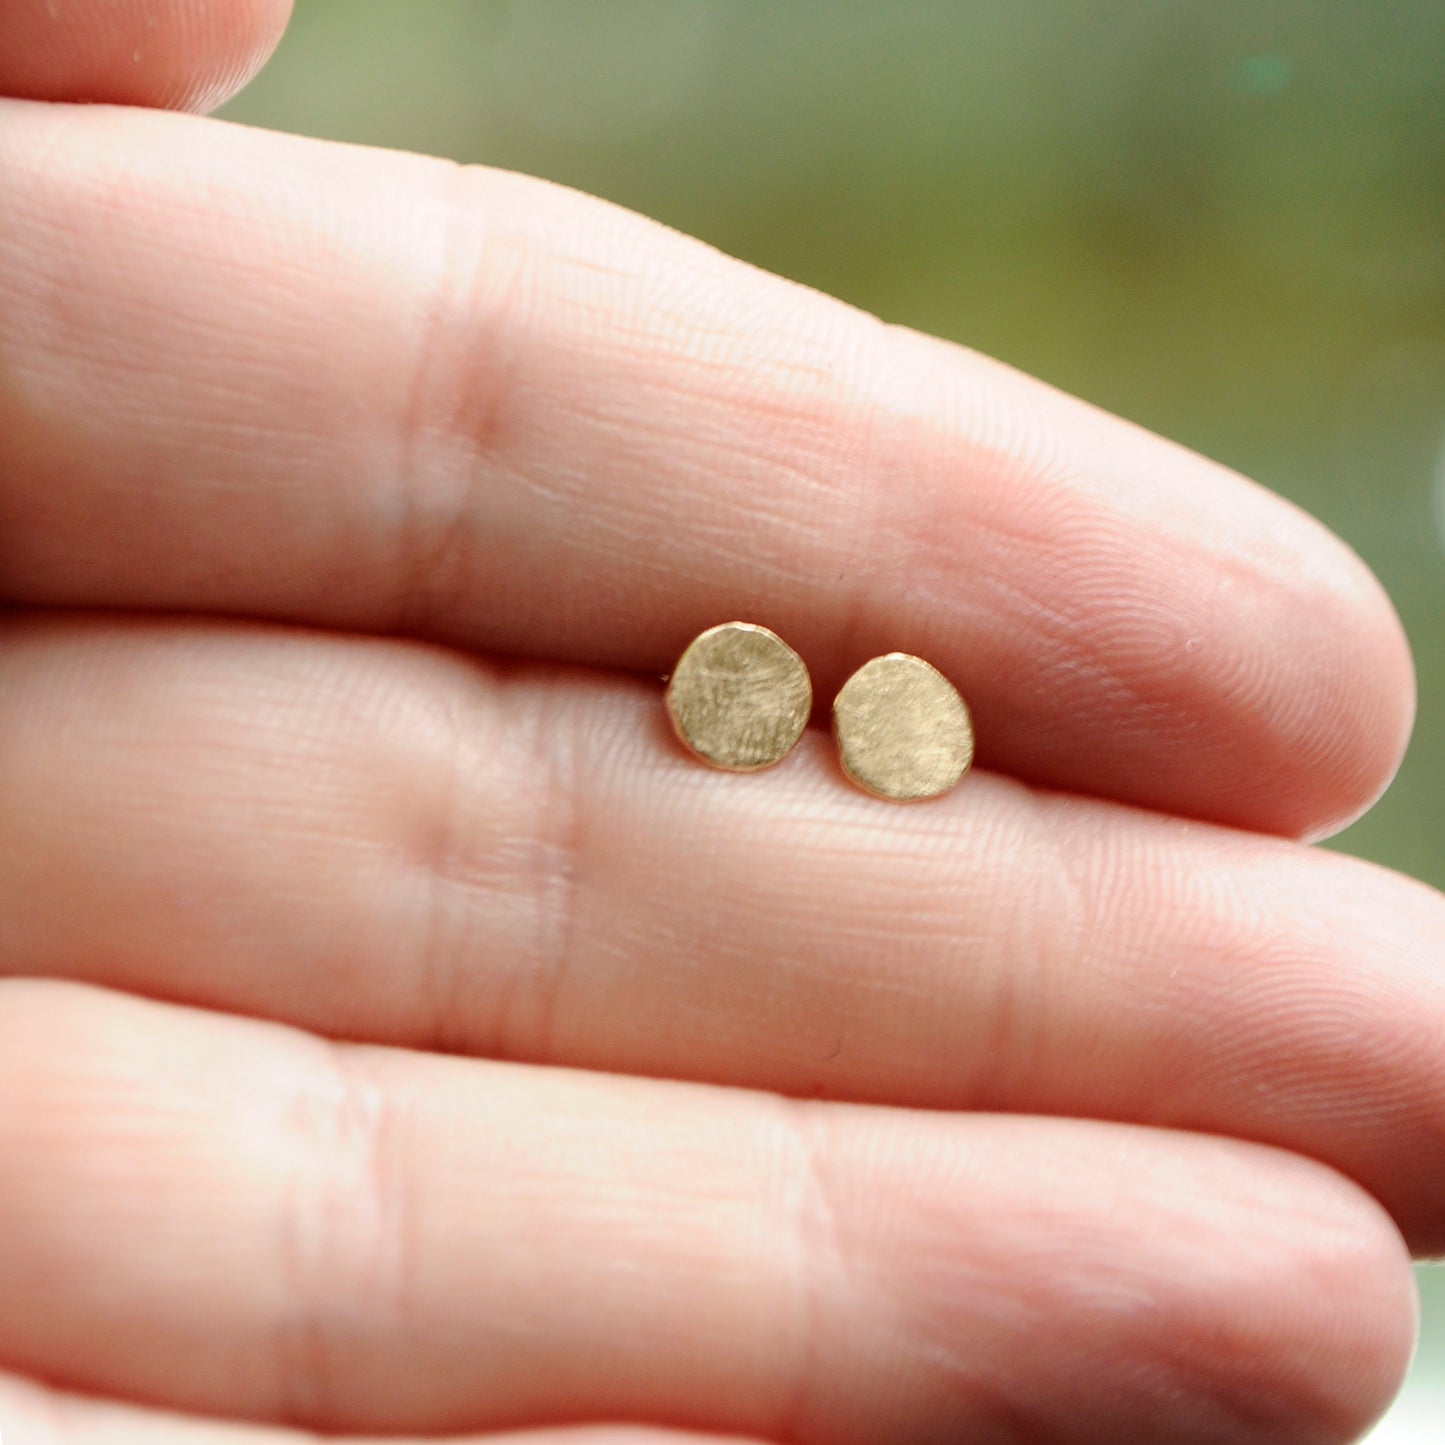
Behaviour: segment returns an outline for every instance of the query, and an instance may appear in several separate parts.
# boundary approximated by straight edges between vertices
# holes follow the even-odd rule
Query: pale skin
[[[1306,846],[1360,813],[1390,781],[1414,712],[1410,655],[1387,599],[1354,555],[1307,517],[1240,477],[967,351],[895,329],[596,201],[517,176],[243,130],[196,117],[255,72],[287,19],[283,0],[9,0],[1,8],[0,289],[0,1415],[4,1445],[290,1445],[316,1437],[548,1442],[1346,1442],[1386,1406],[1408,1363],[1417,1318],[1409,1258],[1445,1247],[1445,908],[1424,885]],[[774,627],[810,664],[820,714],[783,765],[749,777],[707,771],[670,737],[658,680],[697,631],[736,617]],[[947,799],[903,808],[862,796],[839,775],[826,704],[858,663],[893,649],[925,656],[961,685],[977,722],[979,766]]]

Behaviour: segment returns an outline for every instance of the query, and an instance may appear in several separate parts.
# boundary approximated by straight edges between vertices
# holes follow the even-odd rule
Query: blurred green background
[[[963,341],[1218,458],[1297,500],[1347,538],[1386,581],[1415,644],[1420,680],[1420,727],[1396,787],[1339,845],[1445,886],[1445,188],[1445,2],[1431,0],[511,0],[300,0],[289,37],[264,75],[225,113],[241,121],[524,169],[603,195],[895,320]],[[1445,1388],[1445,1287],[1432,1271],[1423,1276],[1428,1318],[1415,1389]],[[1425,1434],[1404,1433],[1417,1395],[1388,1439],[1445,1439],[1445,1393]]]

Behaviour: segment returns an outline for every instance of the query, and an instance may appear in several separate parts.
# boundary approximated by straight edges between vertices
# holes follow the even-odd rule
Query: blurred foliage
[[[1353,543],[1393,592],[1417,651],[1421,692],[1420,728],[1396,788],[1337,844],[1445,886],[1445,284],[1445,5],[1438,0],[966,0],[304,0],[300,0],[292,31],[270,68],[226,113],[239,120],[523,169],[599,193],[887,317],[966,342],[1227,462],[1301,503]],[[1445,1290],[1430,1279],[1431,1315],[1445,1321]],[[1427,1356],[1445,1371],[1445,1343]]]

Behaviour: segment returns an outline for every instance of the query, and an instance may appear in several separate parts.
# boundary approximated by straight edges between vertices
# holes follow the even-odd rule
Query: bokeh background
[[[246,122],[523,169],[608,197],[892,319],[963,341],[1220,459],[1303,504],[1349,540],[1387,583],[1414,642],[1420,677],[1420,727],[1397,784],[1375,811],[1334,844],[1445,886],[1445,2],[1432,0],[299,0],[292,30],[268,70],[226,113]],[[1410,1389],[1376,1438],[1391,1444],[1445,1441],[1445,1271],[1421,1270],[1426,1332]]]

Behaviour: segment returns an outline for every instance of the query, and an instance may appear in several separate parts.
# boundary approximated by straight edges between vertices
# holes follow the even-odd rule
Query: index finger
[[[497,651],[663,672],[696,631],[734,617],[768,624],[804,655],[821,701],[873,653],[918,652],[954,679],[975,711],[981,761],[1030,780],[1252,828],[1295,834],[1328,831],[1369,804],[1397,765],[1412,712],[1411,664],[1394,612],[1359,559],[1307,517],[1240,477],[963,349],[899,331],[602,203],[527,178],[153,114],[0,105],[0,318],[0,593],[25,603],[234,611],[357,628],[410,632]]]

